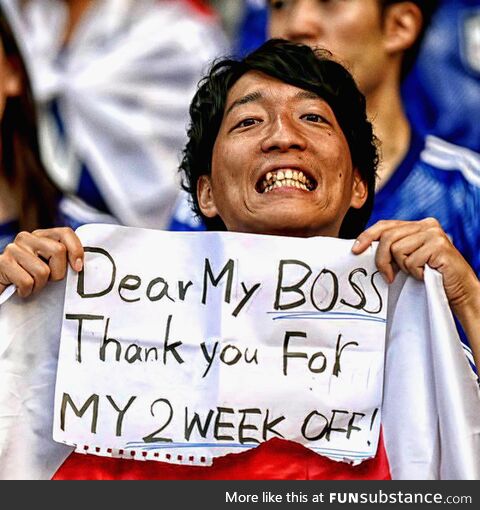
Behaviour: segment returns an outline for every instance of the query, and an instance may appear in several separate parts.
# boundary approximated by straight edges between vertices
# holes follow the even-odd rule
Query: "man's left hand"
[[[352,249],[353,253],[357,254],[361,253],[370,246],[373,241],[379,241],[376,257],[376,265],[388,283],[393,282],[396,273],[399,269],[411,275],[418,280],[423,280],[425,264],[437,270],[443,275],[443,284],[450,306],[455,313],[460,313],[464,307],[472,304],[473,299],[476,303],[480,292],[480,284],[473,270],[449,239],[437,220],[432,217],[419,221],[382,220],[378,222],[363,232],[357,239]]]

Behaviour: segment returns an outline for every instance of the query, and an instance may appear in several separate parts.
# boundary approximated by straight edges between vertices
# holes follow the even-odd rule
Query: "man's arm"
[[[352,250],[356,254],[362,253],[374,241],[379,241],[376,257],[377,267],[388,283],[393,282],[396,273],[399,269],[419,280],[423,280],[425,264],[442,273],[444,289],[452,311],[462,326],[472,349],[476,366],[480,368],[480,283],[474,271],[450,241],[437,220],[430,218],[419,221],[399,221],[395,220],[381,221],[364,231],[356,240]]]

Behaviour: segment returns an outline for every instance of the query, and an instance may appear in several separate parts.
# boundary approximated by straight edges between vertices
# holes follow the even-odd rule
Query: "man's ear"
[[[19,68],[19,63],[14,60],[6,59],[4,63],[5,64],[4,83],[4,91],[7,97],[14,97],[20,95],[22,91],[22,83],[21,74]]]
[[[211,181],[209,175],[201,175],[197,183],[197,196],[201,212],[208,218],[212,218],[218,215],[218,213],[213,195]]]
[[[359,171],[355,168],[354,170],[352,192],[352,196],[350,204],[350,207],[357,209],[360,209],[365,203],[367,199],[368,195],[368,189],[367,184],[362,178]]]
[[[414,2],[407,1],[392,4],[386,7],[384,14],[383,27],[385,46],[386,51],[392,54],[394,53],[403,52],[412,47],[418,38],[422,28],[423,18],[420,8]]]

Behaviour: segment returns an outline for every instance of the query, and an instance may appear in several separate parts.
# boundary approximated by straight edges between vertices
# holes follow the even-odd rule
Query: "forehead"
[[[283,12],[289,9],[302,7],[303,8],[310,7],[321,8],[327,12],[336,7],[336,5],[327,5],[330,4],[341,4],[342,9],[348,9],[357,4],[366,7],[372,7],[376,9],[380,12],[384,4],[401,2],[406,0],[393,0],[389,1],[381,0],[322,0],[324,1],[316,0],[267,0],[267,6],[270,12],[270,13]],[[414,1],[414,3],[419,3],[418,1]],[[361,18],[357,21],[361,22]]]
[[[238,107],[243,105],[256,104],[270,104],[282,106],[288,103],[292,103],[306,101],[315,102],[320,106],[327,110],[335,117],[333,112],[328,103],[317,94],[315,92],[286,83],[281,80],[257,71],[250,71],[245,74],[232,86],[228,92],[225,107],[224,114],[227,115]]]
[[[331,41],[347,39],[350,43],[353,36],[357,37],[362,34],[368,34],[373,31],[383,30],[384,9],[382,0],[286,0],[278,2],[271,1],[268,16],[268,25],[271,36],[285,38],[316,45],[324,46],[327,36]],[[348,33],[355,30],[356,34]],[[319,40],[312,42],[312,38]]]

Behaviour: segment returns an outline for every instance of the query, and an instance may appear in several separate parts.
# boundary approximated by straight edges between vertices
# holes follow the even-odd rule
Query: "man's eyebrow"
[[[225,117],[235,108],[242,105],[257,101],[263,97],[262,92],[256,91],[241,97],[233,102],[225,112]],[[311,91],[307,90],[300,90],[295,96],[296,99],[322,99],[319,95]]]
[[[322,99],[319,95],[314,92],[307,90],[301,90],[303,91],[299,91],[296,95],[296,98],[301,99]]]
[[[242,105],[257,101],[262,98],[262,94],[258,91],[257,91],[246,95],[234,101],[227,110],[226,109],[225,116],[226,116],[235,108]]]

